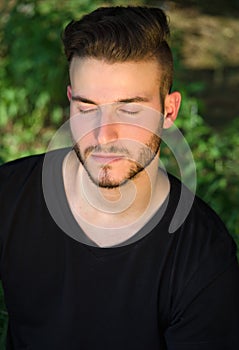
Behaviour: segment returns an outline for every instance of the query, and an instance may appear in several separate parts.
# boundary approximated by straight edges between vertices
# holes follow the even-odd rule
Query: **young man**
[[[166,40],[169,32],[166,16],[159,8],[116,7],[98,9],[78,21],[70,23],[65,30],[63,39],[69,64],[71,85],[67,89],[70,106],[70,127],[73,149],[62,149],[43,155],[29,157],[6,164],[0,169],[1,233],[1,274],[9,316],[8,349],[61,350],[121,349],[222,350],[236,350],[239,346],[239,274],[235,245],[219,218],[208,206],[192,194],[177,180],[157,166],[163,128],[169,128],[177,116],[181,98],[179,92],[171,92],[173,69],[172,56]],[[172,234],[169,229],[179,204],[183,207],[179,213],[184,216]],[[185,195],[183,204],[179,201],[183,189]]]

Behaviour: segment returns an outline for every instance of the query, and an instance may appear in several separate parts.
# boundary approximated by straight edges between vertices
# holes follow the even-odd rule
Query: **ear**
[[[67,96],[69,101],[71,101],[72,97],[72,89],[70,85],[68,85],[67,88]]]
[[[165,99],[165,112],[163,128],[167,129],[167,128],[171,127],[177,117],[181,102],[181,95],[179,92],[175,91],[167,95]]]

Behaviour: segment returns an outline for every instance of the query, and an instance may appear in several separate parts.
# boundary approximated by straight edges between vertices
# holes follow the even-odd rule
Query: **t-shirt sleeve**
[[[188,274],[184,284],[179,285],[180,290],[172,304],[170,322],[165,332],[165,338],[168,350],[234,350],[239,349],[239,268],[236,256],[236,248],[235,243],[221,224],[217,222],[220,232],[217,234],[208,226],[208,231],[201,235],[201,259],[197,265],[192,258],[195,254],[191,244],[191,257],[186,262],[187,267],[182,266]],[[191,262],[194,268],[189,267]],[[197,242],[197,246],[200,246],[200,242]],[[178,275],[181,267],[178,267]],[[205,230],[205,225],[201,225]],[[185,251],[183,254],[188,255]]]

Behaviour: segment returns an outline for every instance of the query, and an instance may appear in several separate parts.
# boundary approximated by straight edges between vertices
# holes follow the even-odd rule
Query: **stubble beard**
[[[100,152],[101,150],[101,146],[91,146],[86,149],[83,158],[79,144],[75,142],[73,148],[78,159],[83,166],[86,172],[93,183],[97,186],[101,188],[105,188],[110,189],[117,188],[126,184],[129,180],[133,180],[139,174],[154,160],[158,153],[160,146],[161,140],[159,136],[153,134],[148,142],[140,149],[138,160],[133,160],[129,153],[127,149],[119,149],[113,146],[108,148],[108,153],[114,153],[125,154],[128,160],[131,165],[126,176],[120,181],[116,181],[111,177],[110,173],[112,166],[111,164],[107,164],[102,166],[100,170],[100,178],[96,179],[91,172],[87,165],[87,158],[90,153],[95,151]]]

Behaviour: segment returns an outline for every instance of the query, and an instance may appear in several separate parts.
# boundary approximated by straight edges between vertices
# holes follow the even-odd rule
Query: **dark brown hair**
[[[160,80],[160,94],[163,101],[166,94],[170,91],[173,78],[173,61],[172,54],[167,42],[170,33],[167,18],[164,12],[158,8],[134,6],[122,7],[124,6],[118,6],[114,7],[101,7],[91,13],[84,16],[78,21],[71,21],[66,27],[62,37],[65,49],[66,57],[70,63],[73,56],[84,57],[90,57],[99,59],[103,59],[111,63],[117,62],[134,61],[157,59],[159,63]]]

